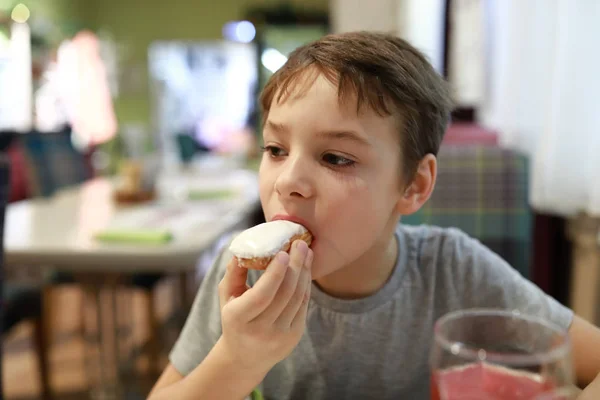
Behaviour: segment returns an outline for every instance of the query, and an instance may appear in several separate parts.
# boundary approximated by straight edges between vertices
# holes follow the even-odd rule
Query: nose
[[[314,190],[313,179],[310,172],[307,161],[303,161],[300,157],[296,157],[288,156],[287,159],[282,166],[279,174],[275,182],[275,190],[281,198],[311,198],[314,194]]]

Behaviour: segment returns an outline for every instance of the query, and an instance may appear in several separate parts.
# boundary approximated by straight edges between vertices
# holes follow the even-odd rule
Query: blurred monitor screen
[[[159,135],[158,139],[165,150],[182,151],[181,147],[190,142],[207,151],[236,151],[243,147],[254,123],[256,104],[256,93],[258,82],[257,59],[257,50],[253,44],[224,41],[193,42],[167,41],[152,44],[149,50],[149,64],[152,94],[154,126]]]

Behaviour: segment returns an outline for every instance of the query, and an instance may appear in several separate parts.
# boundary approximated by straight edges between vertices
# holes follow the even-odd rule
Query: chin
[[[317,266],[311,270],[311,277],[313,281],[314,281],[323,277],[327,275],[326,271],[322,271],[322,268],[320,268]]]
[[[320,260],[315,253],[315,260],[311,269],[312,280],[316,280],[324,277],[332,273],[333,273],[342,268],[342,265],[334,265],[329,262],[320,262]]]

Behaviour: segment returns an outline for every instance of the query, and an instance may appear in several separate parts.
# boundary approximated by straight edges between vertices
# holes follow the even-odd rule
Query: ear
[[[400,215],[409,215],[419,210],[430,197],[433,191],[435,185],[437,173],[437,158],[432,154],[428,154],[420,161],[414,177],[412,181],[405,190],[403,194],[398,201],[397,206],[397,210]]]

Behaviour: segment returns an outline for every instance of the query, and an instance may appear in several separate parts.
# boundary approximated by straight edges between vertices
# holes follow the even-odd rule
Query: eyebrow
[[[321,131],[317,133],[317,136],[324,138],[330,139],[331,138],[341,140],[352,141],[362,145],[370,146],[371,144],[369,140],[362,135],[356,132],[349,130],[340,130],[338,131],[335,130],[331,131]],[[287,133],[290,131],[289,127],[282,123],[278,123],[268,120],[267,121],[265,126],[277,133]]]
[[[371,145],[370,141],[366,138],[356,132],[352,131],[342,130],[344,131],[322,131],[317,134],[319,137],[330,138],[349,141],[355,142],[362,145],[369,146]]]
[[[274,131],[278,133],[284,133],[289,132],[289,128],[285,125],[281,123],[277,123],[270,120],[267,120],[265,126]]]

